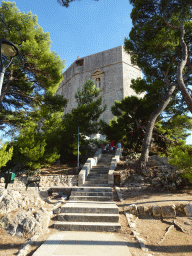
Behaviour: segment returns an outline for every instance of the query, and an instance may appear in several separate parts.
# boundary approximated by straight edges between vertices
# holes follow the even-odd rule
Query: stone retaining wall
[[[93,158],[88,158],[82,169],[79,174],[78,179],[78,186],[83,186],[92,167],[97,165],[97,163],[101,157],[102,155],[102,150],[100,147],[96,152]]]
[[[118,162],[119,162],[122,152],[122,149],[121,148],[117,148],[116,150],[115,157],[113,157],[111,163],[110,168],[108,174],[108,185],[112,185],[113,187],[114,183],[114,172]]]
[[[178,203],[174,205],[169,205],[161,206],[157,205],[149,206],[140,206],[142,205],[137,206],[136,204],[132,204],[124,207],[124,212],[128,212],[134,215],[153,215],[154,217],[163,218],[174,218],[181,215],[192,216],[192,206],[191,202],[187,202],[189,203]]]
[[[40,176],[40,181],[39,186],[42,187],[63,186],[61,187],[77,186],[78,180],[78,175],[56,175],[52,176]],[[27,177],[25,176],[19,176],[21,177],[16,177],[13,184],[8,184],[9,187],[14,188],[21,188],[26,187],[27,179]],[[0,189],[1,187],[3,188],[5,187],[4,178],[1,178],[0,181]],[[35,185],[30,183],[28,187],[34,187]]]

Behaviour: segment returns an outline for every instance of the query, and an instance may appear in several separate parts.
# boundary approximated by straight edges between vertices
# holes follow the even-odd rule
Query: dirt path
[[[171,224],[171,218],[167,223],[161,218],[156,218],[150,215],[134,217],[136,225],[135,230],[144,241],[145,247],[151,250],[147,253],[146,253],[139,249],[138,242],[136,247],[135,243],[136,241],[132,232],[132,229],[128,227],[128,223],[123,211],[124,207],[134,203],[134,204],[138,205],[147,206],[157,205],[161,206],[166,205],[175,205],[183,203],[185,204],[192,201],[192,196],[190,191],[181,193],[153,193],[148,191],[138,190],[130,190],[127,188],[122,188],[121,192],[124,200],[121,202],[116,198],[116,203],[119,207],[121,216],[120,219],[122,227],[121,233],[127,237],[127,241],[132,241],[134,245],[130,247],[130,251],[133,256],[142,256],[150,254],[152,255],[173,256],[187,256],[192,255],[192,217],[182,216],[177,216],[176,221],[183,224],[185,223],[186,233],[183,232],[178,228]]]

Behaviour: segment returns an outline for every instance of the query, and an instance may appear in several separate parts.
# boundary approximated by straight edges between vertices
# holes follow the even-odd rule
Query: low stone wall
[[[114,183],[114,172],[118,162],[119,162],[122,152],[122,149],[121,148],[117,148],[116,150],[115,157],[113,157],[111,163],[110,168],[108,174],[108,185],[112,185],[113,187]]]
[[[66,187],[77,186],[78,180],[78,175],[54,175],[52,176],[40,176],[40,181],[39,186],[42,187],[53,187],[57,186]],[[27,177],[25,176],[19,176],[21,177],[16,177],[13,184],[8,184],[8,187],[17,189],[18,188],[22,188],[26,187],[27,179]],[[1,178],[0,181],[0,188],[4,188],[5,187],[4,178]],[[30,183],[28,187],[34,187],[35,185]]]
[[[102,155],[102,150],[101,148],[97,150],[93,158],[88,158],[86,162],[80,172],[78,178],[78,186],[83,186],[92,167],[97,165],[98,162]]]
[[[192,216],[192,205],[189,201],[188,203],[178,203],[174,205],[170,205],[160,206],[156,205],[150,206],[140,206],[142,205],[137,206],[136,204],[132,204],[128,206],[125,206],[124,209],[125,212],[128,212],[134,215],[153,215],[154,217],[163,218],[174,218],[177,216],[181,215]]]

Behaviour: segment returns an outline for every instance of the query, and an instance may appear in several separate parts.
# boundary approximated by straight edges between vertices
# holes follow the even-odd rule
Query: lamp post
[[[77,166],[79,170],[79,123],[80,119],[78,118],[77,117],[78,127],[78,146],[77,159]]]
[[[78,149],[77,162],[77,166],[79,169],[79,122],[78,124]]]
[[[18,55],[19,54],[19,50],[18,50],[17,46],[5,39],[0,39],[0,94],[1,96],[1,91],[3,83],[4,75],[5,71],[10,65],[14,57]],[[9,58],[11,58],[6,66],[3,65],[2,56],[3,55]]]

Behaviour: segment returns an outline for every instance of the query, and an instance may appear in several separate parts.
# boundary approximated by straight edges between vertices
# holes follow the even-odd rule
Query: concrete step
[[[112,201],[113,199],[112,197],[106,196],[71,196],[70,195],[69,200],[76,201]]]
[[[107,184],[108,180],[107,178],[102,178],[94,176],[89,177],[89,175],[86,180],[90,181],[94,181],[92,182],[97,181],[105,181]]]
[[[73,186],[72,191],[87,192],[112,192],[112,188],[110,187],[89,187],[89,188],[84,186],[82,187],[74,187]]]
[[[65,205],[61,207],[61,213],[95,213],[104,214],[102,213],[111,214],[118,214],[119,212],[119,210],[117,206],[114,202],[109,202],[91,201],[86,202],[80,201],[68,201]]]
[[[109,185],[107,184],[95,184],[95,187],[109,187]],[[94,184],[91,183],[91,184],[85,182],[84,186],[90,187],[88,186],[93,187],[94,187]]]
[[[108,166],[104,168],[105,167],[95,166],[91,168],[91,170],[96,171],[103,171],[104,172],[109,170],[110,166],[108,168]]]
[[[85,181],[89,183],[90,184],[94,184],[92,185],[99,184],[108,184],[108,180],[104,180],[92,179],[94,180],[90,179],[88,179]]]
[[[85,213],[63,213],[58,215],[58,221],[62,221],[79,222],[115,222],[113,223],[119,222],[119,214],[103,214]]]
[[[96,172],[94,173],[91,172],[87,175],[90,176],[104,178],[102,177],[107,178],[108,178],[108,172],[104,174],[105,173],[100,174]]]
[[[114,232],[121,229],[121,225],[118,223],[109,223],[95,222],[97,223],[91,222],[58,222],[60,221],[56,222],[55,221],[54,228],[65,231],[86,231],[107,232]]]
[[[102,176],[106,177],[104,176],[108,177],[108,171],[104,173],[94,172],[90,171],[88,175],[90,175],[94,176],[92,175],[97,176],[104,177]]]
[[[88,177],[95,177],[104,178],[108,178],[108,174],[102,174],[94,173],[90,173],[89,172]]]
[[[101,185],[102,184],[106,184],[104,185],[108,184],[108,181],[97,180],[91,181],[93,180],[87,180],[86,179],[85,184],[87,183],[91,185],[92,183],[93,185],[93,187],[98,184]]]
[[[103,175],[108,173],[109,172],[109,168],[106,170],[97,170],[91,169],[89,173],[102,174],[103,174]]]
[[[71,194],[71,196],[113,196],[113,193],[111,192],[84,192],[72,191]]]
[[[101,165],[93,166],[92,169],[101,169],[106,170],[108,167],[108,165],[104,165],[100,164]],[[110,165],[110,164],[109,163],[109,165]]]

